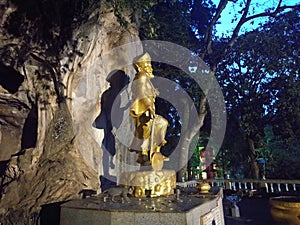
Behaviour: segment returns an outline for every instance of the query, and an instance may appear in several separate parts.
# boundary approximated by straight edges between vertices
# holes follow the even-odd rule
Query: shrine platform
[[[116,202],[111,201],[105,194],[102,194],[88,198],[77,200],[72,200],[61,205],[60,225],[155,225],[209,225],[214,224],[225,225],[222,202],[222,189],[216,194],[209,194],[187,193],[183,192],[178,196],[174,195],[150,198],[140,198],[130,197],[128,202],[120,197],[115,198]]]

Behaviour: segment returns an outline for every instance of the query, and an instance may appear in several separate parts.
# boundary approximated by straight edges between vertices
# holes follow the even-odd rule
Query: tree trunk
[[[181,135],[180,142],[178,143],[180,150],[179,162],[179,166],[180,170],[178,171],[177,178],[178,181],[183,181],[187,179],[189,154],[189,148],[190,142],[195,134],[192,130],[189,129],[189,117],[190,109],[187,107],[185,107],[182,117],[182,122]],[[182,102],[184,102],[184,99],[181,99]]]
[[[183,125],[181,135],[181,140],[183,140],[179,143],[180,147],[180,156],[179,161],[180,169],[177,175],[177,181],[181,181],[183,177],[186,179],[189,177],[187,175],[188,171],[188,161],[190,157],[191,157],[193,153],[193,149],[190,149],[190,146],[194,137],[199,135],[200,128],[203,126],[204,120],[207,113],[206,108],[206,101],[207,103],[206,97],[201,98],[201,100],[200,107],[197,124],[196,121],[190,121],[189,112],[190,114],[190,109],[186,108],[185,112],[184,110],[182,121],[183,119]]]
[[[252,138],[248,137],[249,153],[250,165],[252,177],[254,179],[259,179],[259,168],[257,160],[257,151],[256,153],[254,142]]]

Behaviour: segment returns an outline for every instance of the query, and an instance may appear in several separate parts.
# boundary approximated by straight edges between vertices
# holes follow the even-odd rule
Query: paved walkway
[[[245,225],[249,224],[250,225],[274,225],[275,223],[272,218],[270,212],[270,208],[269,199],[267,198],[260,198],[256,197],[254,198],[243,198],[241,202],[238,203],[238,204],[240,211],[240,218],[235,218],[228,216],[225,217],[225,224],[228,225]]]

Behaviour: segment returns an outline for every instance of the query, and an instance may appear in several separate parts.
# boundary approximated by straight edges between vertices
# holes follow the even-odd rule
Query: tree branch
[[[300,4],[293,6],[279,6],[272,12],[267,12],[261,13],[247,17],[245,20],[245,22],[247,22],[253,19],[255,19],[261,17],[274,17],[276,16],[281,12],[287,9],[292,9],[299,8],[300,10]]]
[[[236,40],[238,36],[238,34],[242,26],[245,22],[245,20],[249,11],[251,0],[247,0],[246,5],[243,10],[243,12],[242,16],[234,30],[230,40],[228,43],[227,47],[225,48],[223,53],[225,57],[225,53],[226,54],[228,49],[232,47]]]
[[[207,54],[211,54],[212,52],[211,46],[212,44],[212,36],[213,28],[216,23],[220,17],[220,16],[222,12],[225,8],[228,2],[228,0],[221,0],[217,8],[216,14],[215,14],[210,23],[208,29],[206,33],[205,32],[204,42],[206,45],[206,47],[204,51],[201,55],[201,58],[204,59],[206,55]]]
[[[247,0],[245,7],[244,7],[242,16],[240,19],[233,32],[229,42],[228,43],[226,48],[224,50],[221,59],[223,59],[228,51],[234,44],[238,37],[238,34],[242,26],[247,22],[254,19],[262,17],[274,17],[278,15],[278,14],[286,9],[299,8],[300,8],[300,4],[299,4],[292,6],[281,6],[282,0],[279,1],[277,6],[275,10],[273,11],[271,11],[260,13],[250,16],[247,17],[247,15],[249,11],[250,4],[252,0]]]

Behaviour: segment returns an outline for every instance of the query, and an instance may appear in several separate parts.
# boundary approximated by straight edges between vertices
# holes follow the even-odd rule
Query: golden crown
[[[145,52],[147,53],[142,54],[142,55],[137,57],[134,61],[134,64],[138,64],[144,62],[149,62],[151,61],[151,57],[150,57],[149,53]]]

